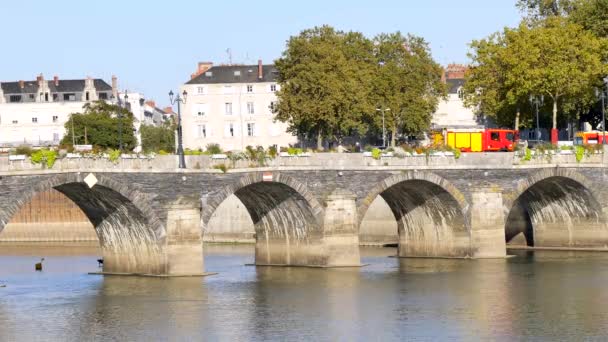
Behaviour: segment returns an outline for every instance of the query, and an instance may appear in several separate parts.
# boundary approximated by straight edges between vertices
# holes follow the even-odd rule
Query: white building
[[[83,105],[92,101],[110,99],[116,90],[116,80],[114,76],[112,81],[114,88],[101,79],[94,79],[90,78],[73,80],[60,80],[56,75],[53,80],[47,81],[41,74],[35,81],[0,82],[0,146],[15,146],[25,144],[36,146],[58,145],[65,133],[64,125],[69,119],[71,113],[82,112]]]
[[[478,126],[484,123],[479,121],[478,116],[474,109],[468,108],[464,106],[462,88],[464,84],[464,74],[467,66],[455,64],[449,64],[442,79],[447,84],[448,92],[448,96],[446,100],[440,100],[436,112],[432,115],[431,127],[435,129],[452,128],[465,128]]]
[[[211,143],[217,143],[225,150],[244,150],[247,145],[255,146],[260,145],[266,147],[272,145],[286,146],[297,143],[297,137],[286,132],[287,124],[274,121],[273,107],[276,103],[276,91],[280,88],[276,82],[277,72],[273,65],[263,65],[260,60],[258,65],[228,65],[214,66],[210,63],[199,63],[197,72],[192,75],[192,79],[181,87],[180,94],[187,90],[187,101],[182,107],[183,147],[194,149],[204,148]]]

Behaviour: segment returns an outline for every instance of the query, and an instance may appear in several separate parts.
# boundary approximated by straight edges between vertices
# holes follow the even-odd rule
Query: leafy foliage
[[[44,149],[44,148],[31,153],[31,162],[34,164],[41,164],[49,169],[52,168],[57,158],[57,152],[54,150]]]
[[[206,153],[209,154],[213,155],[214,154],[221,154],[222,152],[222,150],[219,144],[215,143],[211,143],[206,146]]]
[[[467,82],[464,87],[466,104],[471,107],[476,107],[486,115],[497,117],[499,122],[504,122],[506,118],[512,118],[516,108],[527,109],[528,118],[531,118],[532,111],[527,99],[531,95],[544,95],[552,107],[552,127],[557,129],[558,109],[561,109],[563,119],[573,118],[594,103],[593,91],[607,71],[606,66],[603,62],[606,58],[606,41],[598,38],[578,25],[571,23],[560,17],[550,17],[532,26],[523,23],[516,29],[505,28],[502,33],[497,33],[486,39],[471,42],[473,65],[466,75]]]
[[[321,144],[323,137],[340,141],[342,137],[356,131],[362,133],[368,128],[364,123],[363,117],[372,110],[368,100],[369,90],[369,82],[372,72],[372,43],[360,33],[338,31],[328,25],[302,31],[298,36],[291,37],[281,58],[275,61],[275,65],[279,72],[279,82],[282,88],[277,93],[278,101],[276,119],[289,124],[289,131],[301,135],[315,134],[318,142],[318,149],[323,149]]]
[[[83,113],[72,113],[70,119],[65,124],[66,134],[62,140],[62,144],[72,144],[72,135],[74,135],[75,144],[83,144],[87,143],[104,148],[111,148],[115,149],[119,148],[119,123],[122,123],[122,135],[123,149],[131,151],[136,145],[136,139],[134,135],[133,118],[133,114],[125,108],[102,101],[85,104]],[[72,134],[72,127],[73,125],[74,130]]]
[[[375,71],[372,81],[372,90],[371,99],[375,108],[386,109],[383,114],[375,111],[372,122],[380,131],[383,126],[383,116],[385,124],[391,134],[390,146],[395,147],[397,134],[415,134],[427,130],[430,124],[432,113],[436,110],[439,98],[446,96],[446,87],[441,81],[442,69],[432,58],[427,42],[422,38],[411,35],[404,36],[399,32],[389,34],[380,34],[374,38]]]
[[[108,158],[111,162],[115,164],[119,162],[119,159],[121,155],[121,151],[117,149],[111,149],[107,151],[108,157]]]
[[[175,125],[166,123],[161,126],[142,125],[140,128],[142,148],[145,152],[172,151],[175,149]]]
[[[380,107],[392,109],[385,112],[385,123],[391,133],[391,147],[395,145],[396,135],[418,133],[428,127],[439,97],[446,95],[445,87],[441,82],[441,68],[432,59],[428,45],[422,38],[411,35],[404,36],[400,32],[379,35],[371,40],[359,32],[338,31],[328,25],[302,31],[298,36],[291,37],[283,54],[275,63],[278,70],[281,89],[277,94],[276,119],[289,124],[289,130],[300,136],[317,137],[317,149],[321,151],[323,138],[340,142],[345,135],[365,134],[371,126],[377,133],[382,127],[382,115],[375,110]]]

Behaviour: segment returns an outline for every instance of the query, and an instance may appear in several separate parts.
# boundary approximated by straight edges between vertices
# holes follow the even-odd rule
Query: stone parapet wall
[[[263,168],[278,169],[304,169],[308,168],[331,169],[361,169],[389,167],[411,169],[442,168],[475,168],[480,169],[509,168],[542,165],[606,165],[608,159],[605,152],[585,157],[578,163],[574,154],[565,154],[537,155],[528,161],[524,160],[522,155],[508,152],[495,152],[493,153],[462,153],[458,160],[454,156],[440,155],[427,155],[399,157],[383,157],[376,159],[360,153],[314,153],[309,156],[300,156],[278,157],[266,160],[265,165],[261,166],[248,160],[241,160],[233,162],[227,159],[220,159],[205,155],[192,155],[186,156],[187,169],[194,171],[199,170],[221,172],[220,167],[224,166],[228,169],[251,170]],[[57,171],[82,170],[91,170],[111,172],[128,170],[132,171],[149,172],[173,170],[177,170],[177,157],[173,155],[158,155],[152,158],[141,157],[124,159],[120,159],[115,163],[103,158],[68,158],[58,159],[52,169]],[[45,169],[41,164],[32,164],[29,159],[21,160],[9,160],[9,156],[0,156],[0,172],[21,171],[35,171]]]

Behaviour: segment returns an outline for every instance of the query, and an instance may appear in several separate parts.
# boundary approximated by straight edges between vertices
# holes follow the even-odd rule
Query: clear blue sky
[[[156,1],[113,0],[93,1],[57,0],[52,1],[0,0],[0,28],[3,33],[0,54],[0,81],[31,80],[41,71],[48,79],[56,74],[61,78],[82,78],[87,75],[104,78],[109,83],[112,74],[118,75],[120,88],[141,92],[161,105],[167,104],[167,92],[188,80],[198,61],[208,60],[225,64],[228,60],[225,50],[231,47],[234,63],[256,63],[259,57],[267,63],[279,57],[287,39],[303,29],[326,23],[342,30],[357,30],[371,36],[381,32],[403,31],[422,36],[429,42],[436,60],[442,64],[453,62],[466,62],[467,44],[473,39],[479,39],[506,26],[516,26],[520,16],[514,5],[515,0],[404,0],[346,1],[342,0],[276,1],[246,1],[236,0],[216,1],[190,0]]]

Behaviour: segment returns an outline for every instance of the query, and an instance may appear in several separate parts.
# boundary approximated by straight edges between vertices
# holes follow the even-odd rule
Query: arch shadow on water
[[[369,195],[360,203],[358,211],[361,223],[371,203],[375,200],[377,196],[381,196],[390,208],[397,222],[399,240],[398,253],[400,257],[471,257],[470,232],[470,225],[467,218],[468,204],[463,194],[447,180],[435,174],[428,172],[409,172],[389,177],[371,191]]]
[[[557,248],[605,248],[608,244],[608,231],[605,217],[592,185],[585,177],[573,170],[559,169],[551,169],[542,171],[519,182],[517,191],[511,196],[512,201],[505,201],[506,220],[505,225],[505,239],[508,244],[518,246]]]

